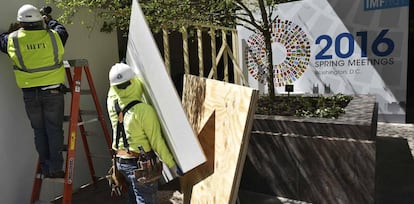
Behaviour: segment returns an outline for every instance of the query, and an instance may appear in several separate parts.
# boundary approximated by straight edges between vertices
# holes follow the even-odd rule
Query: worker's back
[[[14,65],[16,80],[18,87],[23,88],[45,86],[53,84],[60,84],[64,82],[65,75],[62,60],[64,52],[64,47],[59,35],[56,31],[43,29],[30,29],[22,28],[9,34],[7,52],[12,60]]]

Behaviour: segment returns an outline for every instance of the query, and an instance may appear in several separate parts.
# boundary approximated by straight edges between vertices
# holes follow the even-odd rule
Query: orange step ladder
[[[65,172],[62,200],[62,204],[68,204],[72,203],[72,186],[74,179],[74,173],[76,150],[76,140],[78,132],[78,127],[82,140],[90,174],[92,178],[92,184],[95,186],[99,178],[95,176],[95,171],[92,160],[87,138],[87,133],[84,124],[95,121],[99,121],[102,128],[109,153],[108,157],[112,155],[111,140],[110,136],[99,101],[89,68],[88,61],[85,59],[77,59],[75,60],[68,60],[67,66],[65,65],[67,80],[70,87],[71,97],[71,103],[70,112],[69,121],[67,150]],[[88,111],[84,111],[80,110],[80,100],[81,92],[91,94],[96,108],[97,118],[87,121],[83,121],[82,114],[87,114]],[[40,164],[38,161],[30,203],[33,204],[39,201],[43,178],[40,169]],[[81,86],[82,72],[85,72],[89,87],[89,90],[81,90]],[[62,179],[50,179],[51,181],[62,182]]]

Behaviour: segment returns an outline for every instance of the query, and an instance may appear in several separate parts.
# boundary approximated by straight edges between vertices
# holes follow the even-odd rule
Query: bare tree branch
[[[257,28],[255,29],[261,31],[264,29],[259,25],[257,24],[252,22],[249,20],[242,18],[241,18],[237,16],[236,15],[236,19],[240,20],[240,21],[250,24],[255,28]],[[241,25],[247,28],[249,26],[245,24],[238,24]],[[252,31],[256,32],[255,31],[254,28]]]
[[[242,8],[243,8],[243,9],[246,13],[250,19],[249,23],[250,22],[254,27],[259,27],[261,26],[257,24],[253,14],[251,10],[240,0],[235,0],[235,3]]]

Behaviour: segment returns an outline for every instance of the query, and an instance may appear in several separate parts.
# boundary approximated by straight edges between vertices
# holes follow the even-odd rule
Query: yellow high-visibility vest
[[[65,74],[63,62],[64,47],[57,32],[52,30],[26,30],[20,29],[10,34],[8,40],[8,53],[13,62],[16,81],[19,88],[26,88],[44,86],[63,83],[65,79]]]

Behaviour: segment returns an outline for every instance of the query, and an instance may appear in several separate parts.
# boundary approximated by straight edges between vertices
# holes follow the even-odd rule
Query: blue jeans
[[[157,203],[157,197],[158,183],[157,181],[149,183],[143,184],[137,181],[137,180],[134,175],[134,170],[138,168],[136,162],[126,163],[121,163],[117,162],[117,166],[119,170],[124,176],[126,179],[126,181],[128,189],[128,204],[153,204]]]
[[[42,90],[39,88],[30,88],[28,89],[23,89],[23,95],[26,112],[34,132],[34,140],[36,149],[39,155],[40,166],[43,174],[51,173],[62,170],[63,164],[63,157],[62,152],[64,141],[63,129],[64,107],[64,95],[56,89],[52,90]]]

